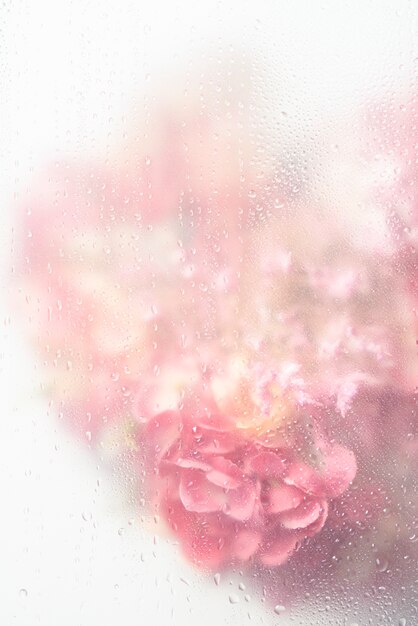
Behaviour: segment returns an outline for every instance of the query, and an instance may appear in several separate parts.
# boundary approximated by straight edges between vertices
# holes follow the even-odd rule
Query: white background
[[[30,184],[31,177],[45,162],[67,156],[103,155],[127,127],[126,116],[144,92],[164,83],[165,76],[208,61],[209,51],[244,49],[267,66],[280,85],[270,96],[272,109],[283,107],[296,112],[295,132],[320,126],[326,120],[349,119],[350,111],[368,94],[401,90],[411,82],[411,43],[418,33],[412,1],[272,1],[190,2],[79,0],[68,2],[4,0],[0,8],[0,208],[1,309],[0,314],[0,485],[2,506],[0,512],[0,624],[6,626],[70,626],[164,624],[182,626],[188,623],[240,625],[248,622],[249,611],[252,624],[287,624],[286,613],[279,618],[255,594],[248,602],[238,584],[240,576],[223,578],[220,585],[204,579],[182,562],[176,547],[164,538],[153,543],[152,529],[142,527],[137,513],[89,451],[80,449],[61,428],[40,387],[35,357],[31,354],[9,301],[14,285],[10,272],[16,245],[13,232],[14,206]],[[238,594],[239,603],[230,604],[229,594]],[[329,615],[323,623],[335,624]]]

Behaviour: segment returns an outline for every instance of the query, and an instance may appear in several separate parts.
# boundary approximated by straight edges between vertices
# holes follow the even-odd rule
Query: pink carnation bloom
[[[254,437],[248,439],[226,415],[200,413],[192,415],[183,411],[165,411],[149,421],[141,435],[145,452],[155,507],[178,537],[187,556],[197,565],[213,569],[238,561],[256,560],[268,568],[284,564],[305,538],[312,537],[322,529],[327,518],[329,499],[339,496],[346,490],[356,473],[356,463],[353,453],[340,445],[323,443],[316,451],[320,457],[316,469],[303,461],[289,448],[270,448]]]

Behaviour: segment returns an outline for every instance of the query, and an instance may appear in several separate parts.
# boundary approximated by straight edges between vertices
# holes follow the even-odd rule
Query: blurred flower
[[[185,553],[197,564],[204,567],[217,568],[235,561],[246,561],[252,558],[269,567],[283,564],[304,538],[313,536],[321,530],[327,518],[329,498],[337,497],[346,490],[356,473],[356,464],[354,454],[340,445],[323,443],[317,450],[317,468],[302,461],[293,449],[265,447],[259,439],[247,437],[244,431],[237,428],[234,420],[223,415],[195,411],[193,415],[183,412],[163,412],[150,420],[141,435],[141,444],[145,450],[150,493],[157,512],[162,514],[181,541]]]
[[[23,277],[22,302],[37,349],[47,369],[49,386],[67,423],[104,454],[114,438],[131,451],[139,446],[147,459],[146,481],[151,500],[178,536],[187,555],[202,566],[216,567],[242,560],[272,566],[284,563],[305,538],[319,534],[327,519],[338,539],[358,524],[383,529],[383,501],[401,478],[395,471],[402,458],[415,459],[413,394],[415,337],[411,324],[411,309],[416,301],[412,239],[416,199],[412,155],[415,143],[403,131],[394,144],[406,142],[406,152],[395,150],[402,175],[396,184],[376,186],[359,172],[358,148],[322,164],[330,193],[317,198],[308,184],[294,198],[276,175],[287,146],[270,153],[251,133],[248,74],[236,66],[225,77],[210,76],[197,90],[171,99],[171,111],[158,107],[154,123],[131,132],[134,140],[115,155],[115,163],[56,163],[34,186],[23,208],[20,273]],[[344,199],[336,169],[356,179]],[[402,526],[401,514],[394,514],[394,525]],[[391,142],[378,145],[392,154]],[[404,504],[400,489],[393,501]],[[354,490],[346,490],[356,474]],[[411,480],[411,468],[403,473]]]

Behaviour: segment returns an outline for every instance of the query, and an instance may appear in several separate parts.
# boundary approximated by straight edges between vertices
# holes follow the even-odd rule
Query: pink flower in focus
[[[268,567],[278,566],[285,562],[305,538],[312,537],[322,529],[327,518],[329,499],[339,496],[346,490],[356,473],[356,462],[352,452],[336,444],[321,444],[316,469],[304,462],[289,448],[268,448],[255,438],[246,438],[225,415],[168,411],[155,416],[147,425],[141,435],[151,479],[150,488],[154,495],[154,505],[178,537],[188,557],[199,566],[217,568],[232,562],[253,559]]]

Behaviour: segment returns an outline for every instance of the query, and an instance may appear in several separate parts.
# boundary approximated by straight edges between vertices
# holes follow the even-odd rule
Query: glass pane
[[[417,8],[410,2],[309,2],[156,3],[77,1],[2,4],[3,31],[2,172],[1,379],[5,406],[0,440],[5,504],[0,535],[6,572],[2,585],[1,623],[22,626],[160,623],[173,624],[362,625],[415,625],[416,534],[417,232],[418,204],[417,181]]]

